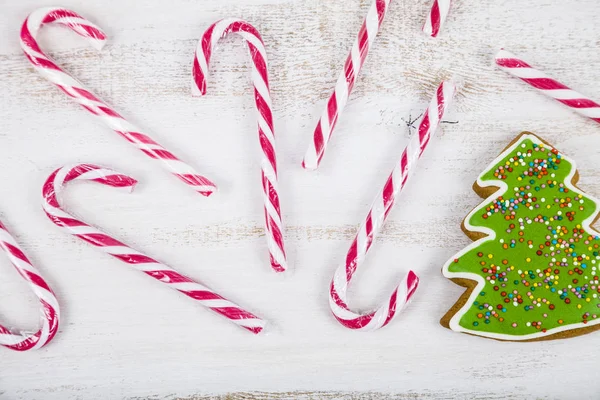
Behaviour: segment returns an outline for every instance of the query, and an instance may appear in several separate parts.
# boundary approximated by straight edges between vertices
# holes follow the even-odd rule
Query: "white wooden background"
[[[430,0],[395,0],[318,172],[306,172],[299,166],[314,127],[371,0],[231,0],[61,1],[105,29],[111,42],[98,54],[72,33],[60,28],[44,28],[40,41],[58,61],[121,112],[152,132],[156,139],[218,183],[221,191],[209,199],[196,195],[36,75],[18,48],[21,21],[36,7],[56,4],[46,0],[0,0],[0,216],[56,290],[64,312],[60,332],[48,348],[23,354],[0,348],[0,398],[5,399],[269,399],[273,398],[332,399],[598,399],[600,394],[598,362],[600,333],[562,341],[520,344],[497,342],[450,332],[437,323],[463,290],[441,276],[440,268],[449,256],[469,243],[459,228],[462,219],[480,200],[470,189],[478,173],[521,129],[534,131],[580,162],[581,188],[600,197],[600,127],[536,93],[492,66],[493,53],[502,45],[591,97],[600,98],[600,9],[596,0],[561,1],[555,0],[457,0],[440,37],[434,41],[419,32]],[[382,301],[410,266],[421,275],[421,285],[409,308],[385,329],[369,334],[347,331],[328,313],[327,292],[331,274],[344,257],[354,232],[408,139],[405,119],[420,114],[440,80],[455,76],[465,83],[448,120],[455,121],[429,149],[350,291],[353,306],[367,310]],[[40,208],[40,187],[53,168],[80,160],[110,166],[137,177],[141,184],[129,195],[93,184],[73,185],[66,194],[68,209],[139,249],[200,280],[271,321],[268,335],[255,337],[53,226]],[[189,93],[191,61],[198,38],[211,22],[230,15],[247,19],[262,32],[269,56],[281,174],[281,192],[291,273],[279,277],[270,270],[263,234],[257,139],[246,49],[241,39],[227,38],[215,53],[207,98],[192,98]],[[38,324],[38,303],[6,260],[0,263],[0,321],[10,326],[33,330]]]

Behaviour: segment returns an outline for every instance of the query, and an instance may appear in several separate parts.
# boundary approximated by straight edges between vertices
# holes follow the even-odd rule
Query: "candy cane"
[[[433,37],[437,37],[441,28],[445,21],[450,9],[451,4],[451,0],[433,0],[432,6],[423,27],[423,32]]]
[[[0,221],[0,248],[5,251],[11,263],[27,283],[39,300],[41,305],[41,314],[42,327],[36,332],[25,332],[15,333],[0,324],[0,345],[16,351],[24,351],[38,349],[50,342],[58,332],[60,312],[59,305],[55,295],[50,287],[38,271],[31,263],[12,235],[8,231]]]
[[[76,180],[83,181],[87,180],[114,187],[132,190],[137,181],[133,178],[119,173],[112,170],[89,164],[80,164],[59,168],[51,174],[46,181],[42,190],[44,210],[53,223],[66,230],[73,235],[93,245],[110,255],[128,264],[138,270],[197,301],[202,305],[219,314],[245,329],[256,334],[261,332],[265,324],[263,320],[226,299],[205,286],[146,255],[135,250],[69,214],[63,210],[58,200],[64,185],[69,182]]]
[[[277,168],[271,99],[268,76],[267,59],[265,47],[259,32],[249,23],[239,19],[229,18],[218,21],[210,26],[204,33],[198,44],[194,57],[193,72],[192,95],[201,96],[206,94],[206,84],[212,52],[220,39],[231,33],[238,33],[247,43],[252,61],[252,79],[255,101],[258,114],[258,135],[263,154],[261,165],[262,182],[264,197],[264,208],[267,244],[269,249],[271,265],[276,272],[284,272],[287,268],[287,264],[284,246],[282,222],[277,179]]]
[[[569,107],[574,111],[595,121],[600,123],[600,104],[585,96],[571,89],[540,71],[531,67],[529,64],[506,50],[500,50],[495,57],[496,64],[503,70],[514,76],[519,78],[533,87],[550,97]]]
[[[391,0],[375,0],[369,10],[345,63],[344,68],[337,81],[334,91],[329,99],[313,134],[313,141],[305,154],[302,166],[307,169],[314,169],[318,168],[338,119],[345,106],[370,49],[374,42],[379,29],[384,19]]]
[[[206,196],[212,194],[216,189],[215,185],[208,179],[196,173],[192,167],[182,161],[151,138],[140,129],[125,119],[74,78],[63,70],[43,52],[36,40],[40,29],[43,25],[54,23],[65,26],[86,39],[99,51],[104,45],[106,40],[106,35],[101,29],[71,10],[51,7],[39,9],[31,13],[23,23],[20,36],[21,46],[27,58],[38,72],[93,115],[97,117],[104,123],[151,158],[158,160],[178,178],[198,192]]]
[[[456,87],[451,82],[443,82],[439,87],[428,108],[425,113],[418,129],[418,134],[412,137],[408,145],[404,150],[399,161],[388,178],[382,190],[377,196],[365,220],[361,226],[347,254],[345,263],[336,270],[330,286],[330,295],[329,302],[332,313],[339,322],[347,328],[368,331],[379,329],[389,323],[397,313],[405,307],[418,287],[419,279],[413,271],[409,271],[407,275],[392,293],[388,301],[374,311],[363,314],[352,311],[348,306],[347,295],[348,286],[358,266],[363,263],[367,253],[371,247],[390,212],[396,199],[412,173],[418,160],[422,155],[455,93]]]

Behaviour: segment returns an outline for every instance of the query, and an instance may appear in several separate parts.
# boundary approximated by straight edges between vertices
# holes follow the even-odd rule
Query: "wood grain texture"
[[[220,192],[208,200],[190,191],[36,75],[18,49],[20,22],[35,8],[55,3],[48,0],[0,1],[0,161],[0,216],[56,290],[63,308],[62,326],[53,344],[35,353],[20,354],[0,349],[0,399],[11,399],[440,399],[599,399],[597,333],[564,341],[525,344],[500,343],[450,332],[437,322],[464,290],[443,278],[439,270],[448,257],[471,242],[459,228],[463,218],[480,200],[470,187],[477,175],[520,130],[534,131],[578,162],[581,188],[592,195],[600,194],[600,128],[493,67],[492,56],[502,45],[591,98],[600,98],[599,9],[595,0],[560,2],[552,0],[456,1],[438,40],[427,38],[419,31],[431,2],[394,0],[318,172],[306,172],[299,166],[314,127],[371,0],[174,0],[168,1],[62,0],[60,5],[76,10],[107,30],[110,44],[98,54],[65,29],[49,27],[41,34],[43,47],[61,64],[123,114],[151,132],[156,139],[219,184]],[[409,131],[404,121],[421,113],[441,78],[457,77],[464,83],[455,105],[441,134],[427,151],[351,289],[353,307],[367,309],[379,303],[410,266],[422,277],[412,304],[398,319],[377,333],[362,334],[344,329],[329,314],[326,291],[334,269],[342,262],[355,230],[406,144]],[[201,281],[272,322],[267,335],[256,338],[52,226],[40,207],[41,184],[54,167],[80,161],[107,165],[140,179],[136,192],[128,195],[95,185],[73,185],[65,194],[66,205],[73,212],[142,251]],[[279,148],[281,192],[291,274],[277,277],[270,270],[263,236],[258,145],[246,47],[239,39],[226,38],[214,54],[206,98],[192,98],[189,93],[192,53],[203,30],[216,20],[230,15],[251,21],[264,37],[270,62],[276,133]],[[0,264],[0,321],[11,326],[33,329],[38,319],[37,301],[4,260]]]

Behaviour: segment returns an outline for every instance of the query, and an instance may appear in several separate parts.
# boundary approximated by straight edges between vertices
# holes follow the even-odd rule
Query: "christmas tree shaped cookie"
[[[442,325],[456,331],[501,340],[524,341],[563,338],[587,333],[600,328],[600,237],[590,226],[598,217],[598,201],[585,194],[575,186],[578,176],[575,163],[535,135],[525,132],[515,139],[479,176],[473,188],[485,200],[467,215],[463,222],[463,230],[474,242],[449,260],[443,268],[443,275],[468,289],[441,321]]]

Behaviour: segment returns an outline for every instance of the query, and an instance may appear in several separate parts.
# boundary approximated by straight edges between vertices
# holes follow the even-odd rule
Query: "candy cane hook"
[[[50,287],[40,273],[31,263],[12,235],[8,231],[0,221],[0,247],[7,255],[12,264],[29,286],[39,300],[41,305],[41,315],[42,327],[36,332],[13,332],[0,324],[0,345],[18,351],[23,351],[39,349],[44,346],[52,340],[58,331],[60,315],[59,305],[55,295]]]
[[[27,58],[39,73],[93,115],[97,117],[105,124],[151,158],[159,161],[179,179],[203,195],[208,196],[216,190],[215,185],[208,179],[196,173],[192,167],[182,161],[151,138],[140,129],[125,119],[73,77],[62,69],[49,57],[43,52],[38,43],[37,39],[40,29],[43,25],[53,23],[65,26],[84,38],[97,50],[101,50],[105,43],[106,37],[105,33],[98,27],[71,10],[60,8],[50,7],[36,10],[29,15],[22,25],[20,37],[21,47]]]
[[[286,254],[284,248],[283,229],[277,179],[277,168],[271,99],[268,76],[267,59],[265,47],[258,30],[247,22],[239,19],[229,18],[218,21],[210,26],[204,33],[198,44],[194,58],[192,76],[193,76],[192,95],[206,95],[206,82],[209,70],[209,65],[212,53],[219,39],[231,33],[235,33],[243,37],[247,43],[252,61],[252,81],[256,106],[258,113],[258,131],[259,139],[262,150],[261,169],[264,198],[264,206],[266,235],[270,256],[271,266],[277,272],[284,272],[287,268]]]
[[[377,196],[365,220],[361,226],[347,254],[345,263],[336,270],[330,286],[330,295],[329,302],[332,313],[339,322],[347,328],[368,331],[376,330],[386,325],[406,306],[418,287],[419,279],[413,271],[409,271],[407,275],[394,291],[385,303],[374,311],[363,314],[351,310],[348,305],[347,296],[348,286],[358,266],[362,264],[367,254],[389,214],[396,200],[411,174],[415,165],[430,141],[431,136],[438,126],[442,117],[454,95],[456,88],[451,82],[443,82],[439,87],[421,121],[417,134],[412,137],[408,145],[404,150],[399,161],[388,178],[383,189]]]
[[[72,234],[151,277],[197,301],[202,305],[219,314],[245,329],[256,334],[261,332],[265,324],[263,320],[226,299],[205,286],[146,255],[135,250],[97,229],[76,218],[63,210],[58,199],[65,184],[75,180],[84,181],[93,181],[104,185],[131,190],[137,182],[134,178],[119,173],[109,169],[89,164],[80,164],[72,166],[66,166],[56,170],[49,176],[44,185],[42,191],[44,211],[53,223]]]

